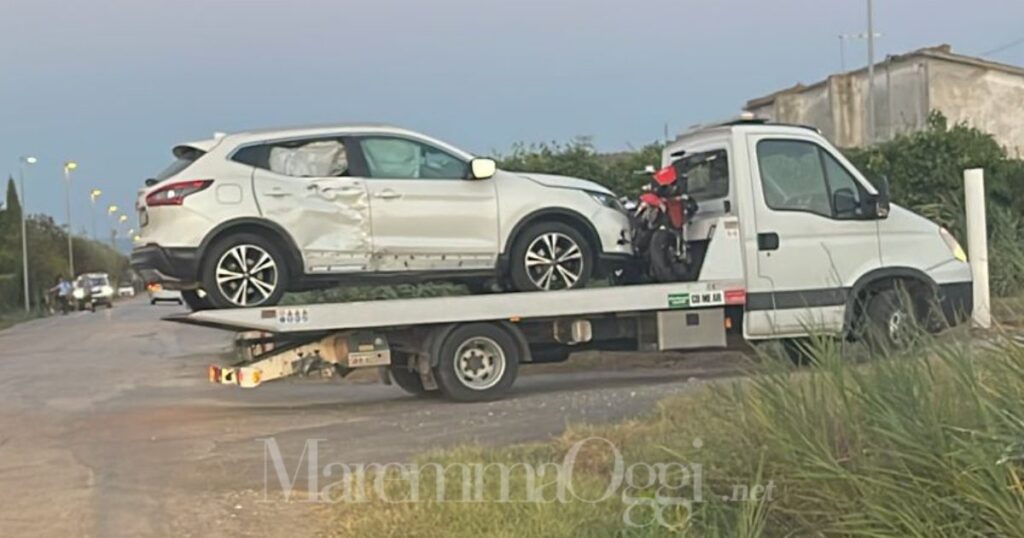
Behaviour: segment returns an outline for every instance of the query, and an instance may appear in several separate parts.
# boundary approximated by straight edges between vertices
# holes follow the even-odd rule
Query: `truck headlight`
[[[967,257],[966,253],[958,242],[949,231],[944,228],[939,228],[940,235],[946,244],[954,258],[962,262],[967,262]]]

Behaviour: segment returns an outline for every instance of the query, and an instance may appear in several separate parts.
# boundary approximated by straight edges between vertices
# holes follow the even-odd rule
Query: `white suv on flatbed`
[[[373,125],[339,125],[219,135],[212,139],[181,144],[172,149],[177,161],[147,184],[137,200],[141,235],[132,254],[132,265],[146,279],[180,291],[192,308],[265,306],[277,303],[285,291],[308,289],[372,278],[456,280],[482,287],[492,282],[520,291],[582,288],[592,276],[603,274],[630,259],[629,220],[612,192],[593,182],[567,177],[496,170],[494,160],[479,158],[433,138],[404,129]]]

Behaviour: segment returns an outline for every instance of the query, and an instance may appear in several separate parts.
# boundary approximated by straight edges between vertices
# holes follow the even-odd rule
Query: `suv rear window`
[[[205,154],[205,152],[195,148],[184,146],[180,146],[175,149],[176,160],[153,178],[159,182],[178,174],[185,170],[189,166]]]

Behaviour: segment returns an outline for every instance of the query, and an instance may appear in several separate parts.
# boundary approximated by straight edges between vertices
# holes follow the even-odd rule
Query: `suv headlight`
[[[944,228],[940,228],[939,233],[943,240],[946,244],[954,258],[962,262],[967,262],[967,255],[961,246],[949,231]]]
[[[592,198],[600,204],[608,208],[623,211],[625,210],[618,198],[613,195],[592,191],[586,191]]]
[[[77,299],[83,299],[85,294],[83,289],[79,288],[73,290],[73,297]]]

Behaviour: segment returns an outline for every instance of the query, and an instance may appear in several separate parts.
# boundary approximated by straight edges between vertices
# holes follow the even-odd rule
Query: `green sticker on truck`
[[[668,295],[668,306],[670,309],[689,308],[690,304],[690,293],[674,293]]]
[[[674,293],[668,295],[668,308],[673,309],[695,308],[725,305],[724,293],[719,290],[712,291],[697,293]]]

